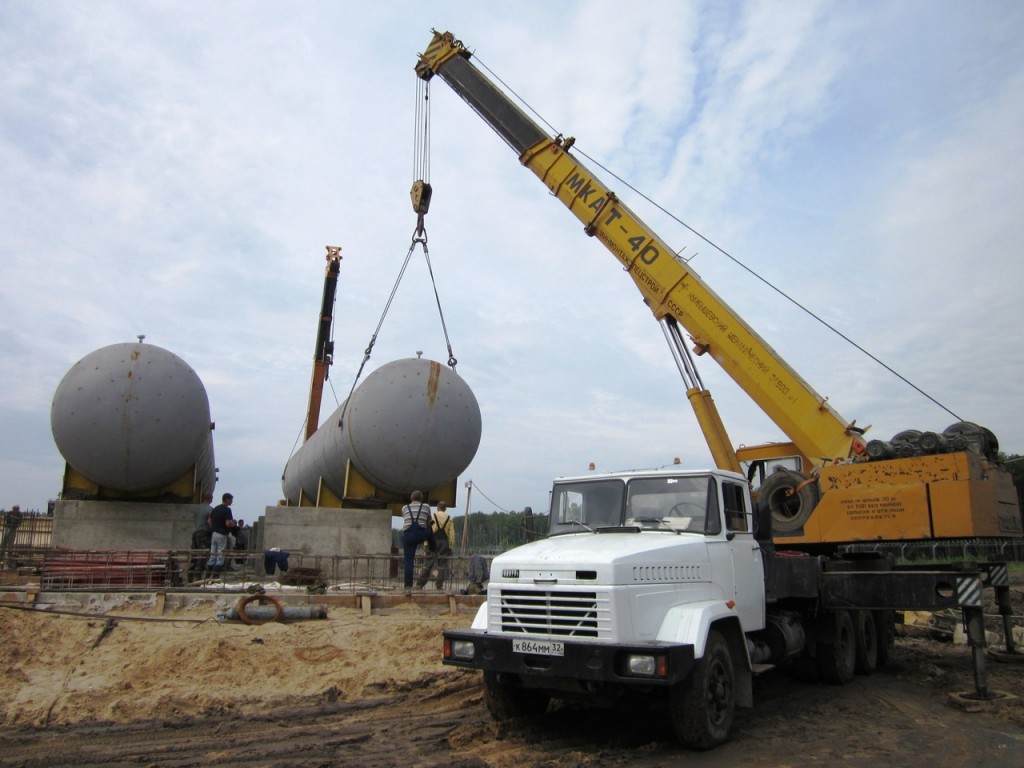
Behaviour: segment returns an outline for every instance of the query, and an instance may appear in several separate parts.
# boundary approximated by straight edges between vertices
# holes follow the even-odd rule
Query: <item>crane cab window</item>
[[[736,483],[722,482],[722,494],[725,517],[726,529],[735,532],[750,532],[750,516],[747,508],[745,487]]]
[[[756,491],[769,475],[781,468],[798,472],[803,471],[803,464],[800,456],[788,456],[768,459],[761,459],[750,462],[740,462],[744,472],[751,484],[752,490]]]

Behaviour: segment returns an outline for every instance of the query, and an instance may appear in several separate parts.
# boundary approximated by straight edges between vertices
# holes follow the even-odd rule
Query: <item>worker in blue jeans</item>
[[[417,490],[410,495],[410,503],[405,505],[402,510],[403,522],[403,533],[402,537],[404,554],[404,589],[407,596],[411,596],[414,576],[414,565],[417,548],[426,541],[432,548],[436,546],[431,528],[431,509],[429,505],[423,502],[423,495],[421,491]]]
[[[235,526],[231,508],[234,496],[228,492],[222,495],[222,503],[211,511],[209,518],[212,531],[211,535],[210,556],[207,562],[207,569],[210,575],[216,578],[221,574],[225,566],[225,553],[228,547],[228,538]]]

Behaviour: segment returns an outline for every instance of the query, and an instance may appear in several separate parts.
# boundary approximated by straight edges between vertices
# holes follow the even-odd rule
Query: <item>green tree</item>
[[[1022,511],[1022,516],[1024,516],[1024,456],[1016,454],[1007,454],[1000,452],[998,455],[998,459],[1012,476],[1017,492],[1019,505]]]
[[[461,516],[453,517],[455,528],[456,550],[460,552],[464,536],[463,529],[468,524],[468,532],[465,536],[467,553],[496,554],[536,539],[545,534],[547,530],[547,515],[528,514],[524,511],[519,511],[486,513],[479,511]]]

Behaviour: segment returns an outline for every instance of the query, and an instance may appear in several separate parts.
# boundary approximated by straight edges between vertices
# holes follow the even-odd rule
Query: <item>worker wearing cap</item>
[[[454,545],[454,523],[446,511],[446,503],[442,501],[438,503],[436,512],[431,515],[431,527],[434,534],[434,545],[425,545],[427,558],[417,581],[417,589],[423,589],[431,575],[432,571],[436,568],[437,574],[435,585],[438,590],[442,590],[450,572],[451,557]]]

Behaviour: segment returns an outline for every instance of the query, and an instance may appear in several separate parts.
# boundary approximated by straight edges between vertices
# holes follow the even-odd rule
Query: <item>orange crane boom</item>
[[[341,248],[336,246],[326,246],[327,250],[325,275],[321,309],[319,320],[307,413],[305,441],[309,439],[316,431],[319,425],[319,417],[324,383],[328,377],[333,354],[333,342],[330,337],[333,320],[333,311],[341,258]]]

